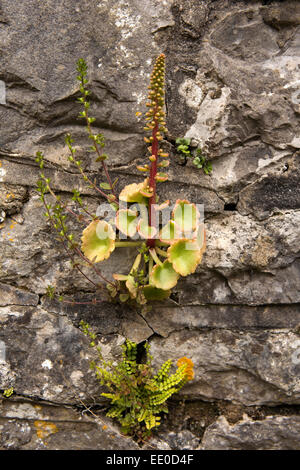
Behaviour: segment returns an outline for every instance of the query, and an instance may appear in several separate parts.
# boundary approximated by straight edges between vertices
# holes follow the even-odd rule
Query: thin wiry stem
[[[100,150],[98,144],[94,138],[94,147],[96,151],[99,161],[101,161],[102,167],[104,171],[107,181],[110,187],[110,189],[114,197],[114,202],[116,202],[117,204],[118,199],[113,186],[107,167],[103,158]],[[86,105],[87,101],[86,99],[86,95],[85,94],[83,95],[85,110],[84,115],[86,122],[88,131],[90,136],[93,137],[94,135],[91,128],[90,120],[88,114],[88,108],[89,104]],[[81,75],[81,85],[84,90],[85,88],[85,82],[84,77],[85,76]]]
[[[50,186],[51,185],[47,184],[47,189],[49,192],[62,207],[65,210],[71,215],[77,218],[79,222],[89,223],[87,222],[90,222],[82,218],[82,215],[76,213],[67,207],[67,204],[66,204],[62,202],[61,201],[53,191]],[[91,214],[88,213],[89,216],[93,218],[91,215]]]
[[[95,184],[87,175],[82,168],[81,165],[77,165],[78,168],[82,176],[84,181],[89,183],[89,185],[93,188],[106,199],[109,201],[107,202],[112,202],[110,197]],[[70,157],[73,159],[70,161],[74,160],[73,151],[72,153],[73,148],[71,147],[71,143],[68,143],[69,148],[70,152]],[[117,201],[113,201],[116,202],[117,204]]]
[[[70,250],[68,248],[66,244],[62,239],[61,242],[66,252],[72,261],[73,262],[73,266],[88,280],[92,285],[98,289],[99,287],[96,283],[89,278],[80,268],[76,262],[74,256]],[[50,215],[50,212],[43,198],[43,203],[46,209],[49,214]],[[51,216],[49,218],[49,219],[51,222],[55,230],[56,230],[55,225]],[[69,239],[68,242],[69,244]]]

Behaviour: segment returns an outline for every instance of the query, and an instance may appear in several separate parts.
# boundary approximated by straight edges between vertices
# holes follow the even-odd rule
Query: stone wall
[[[300,98],[300,5],[298,1],[170,0],[43,0],[0,0],[0,217],[1,260],[0,265],[0,390],[14,387],[15,395],[0,404],[0,449],[136,449],[136,443],[119,435],[117,430],[100,410],[99,387],[88,367],[93,354],[78,326],[82,318],[96,328],[105,354],[117,357],[125,337],[140,342],[148,339],[157,365],[166,359],[187,355],[195,362],[196,378],[170,406],[170,413],[150,445],[162,449],[299,449],[300,415],[300,275],[299,252],[300,241],[299,130]],[[34,156],[37,149],[45,153],[47,175],[51,176],[54,189],[64,198],[70,198],[72,188],[80,187],[86,201],[94,207],[101,202],[84,184],[68,161],[64,135],[71,131],[88,174],[101,180],[97,165],[89,153],[83,124],[75,118],[78,114],[75,64],[80,56],[88,61],[92,113],[96,118],[95,127],[105,134],[111,174],[120,177],[120,187],[139,178],[135,166],[146,156],[142,122],[135,113],[145,111],[148,80],[153,61],[160,52],[167,54],[166,105],[169,134],[165,143],[171,153],[170,179],[161,191],[173,202],[178,198],[187,198],[205,205],[208,248],[196,273],[178,283],[171,300],[156,306],[147,314],[106,302],[96,306],[69,306],[46,299],[45,290],[49,283],[71,298],[86,299],[91,295],[90,288],[74,271],[46,221],[35,187],[39,172]],[[195,143],[206,147],[213,165],[212,175],[204,175],[189,162],[184,167],[175,151],[175,138],[187,136]],[[110,275],[116,266],[127,266],[132,254],[129,248],[124,255],[116,250],[104,265],[103,271]],[[83,403],[97,415],[87,414]]]

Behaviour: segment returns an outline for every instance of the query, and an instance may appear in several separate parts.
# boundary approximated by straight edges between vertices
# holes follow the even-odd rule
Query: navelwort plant
[[[150,353],[148,343],[144,344],[146,359],[142,364],[137,361],[137,344],[127,339],[123,345],[122,360],[115,365],[112,361],[105,361],[101,353],[101,348],[97,347],[99,361],[91,363],[91,367],[95,372],[101,384],[106,386],[110,392],[101,393],[101,396],[109,399],[111,403],[107,416],[118,420],[121,426],[121,431],[125,434],[131,435],[141,440],[151,436],[153,430],[160,425],[160,413],[168,413],[167,400],[181,389],[186,383],[194,379],[193,362],[184,356],[177,361],[177,370],[171,374],[172,361],[168,360],[161,366],[158,372],[154,374],[152,363],[153,358]],[[96,336],[90,328],[88,324],[82,321],[81,326],[83,332],[91,338],[91,346],[96,346]]]
[[[37,153],[36,159],[41,169],[38,191],[45,208],[45,215],[59,235],[60,239],[74,266],[98,290],[100,285],[90,278],[83,267],[89,266],[101,281],[105,281],[112,298],[122,301],[133,301],[142,306],[151,300],[162,300],[169,297],[180,276],[187,276],[195,271],[202,258],[205,247],[205,230],[196,205],[187,200],[178,199],[172,211],[169,201],[159,202],[158,185],[168,179],[165,169],[169,166],[169,155],[160,147],[166,130],[164,103],[164,89],[165,57],[162,53],[156,60],[150,80],[148,110],[145,114],[146,122],[144,129],[147,134],[144,139],[148,146],[148,164],[136,166],[146,176],[143,181],[126,185],[118,195],[116,191],[117,180],[112,181],[106,165],[107,155],[103,150],[105,144],[103,135],[92,131],[92,123],[96,120],[88,114],[90,106],[86,62],[82,59],[78,60],[77,67],[80,95],[78,100],[82,106],[79,117],[85,121],[88,137],[91,142],[90,151],[96,154],[96,161],[101,165],[106,181],[98,185],[83,168],[83,162],[77,159],[71,135],[66,135],[66,143],[69,149],[69,161],[77,167],[85,183],[112,207],[114,215],[107,221],[92,213],[84,203],[78,189],[73,189],[73,201],[80,209],[79,213],[61,200],[52,190],[50,180],[44,173],[45,158],[41,152]],[[108,259],[114,250],[122,247],[135,247],[138,252],[127,274],[114,273],[113,280],[106,279],[99,269],[98,264],[102,261]],[[73,216],[84,226],[80,244],[68,227],[66,221],[67,216]],[[169,220],[163,224],[159,221],[159,214],[164,211],[169,211]],[[48,286],[48,295],[53,298],[55,294],[54,287]],[[46,193],[51,193],[55,202],[49,203]]]

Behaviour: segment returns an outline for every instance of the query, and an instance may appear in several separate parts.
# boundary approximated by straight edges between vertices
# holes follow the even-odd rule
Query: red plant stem
[[[155,156],[155,160],[151,162],[149,186],[154,190],[151,197],[149,200],[148,211],[149,209],[149,226],[153,226],[151,224],[156,222],[152,220],[152,207],[156,202],[156,180],[155,178],[157,174],[158,156],[159,143],[156,135],[158,131],[159,127],[158,121],[155,119],[155,124],[152,133],[152,139],[153,137],[152,146],[152,156]],[[155,239],[151,238],[147,240],[147,246],[151,247],[155,247]],[[157,104],[154,111],[154,115],[156,114]]]

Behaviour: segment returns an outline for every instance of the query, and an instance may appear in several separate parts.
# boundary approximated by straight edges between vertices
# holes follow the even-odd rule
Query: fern
[[[167,360],[154,376],[152,364],[153,359],[150,353],[148,342],[144,346],[146,357],[145,362],[138,363],[138,352],[136,343],[126,340],[122,347],[123,351],[121,360],[115,365],[103,359],[100,348],[98,348],[99,358],[98,364],[93,363],[92,366],[101,384],[106,386],[110,390],[100,395],[110,400],[111,408],[107,411],[107,416],[118,420],[123,433],[131,435],[142,440],[151,436],[151,432],[160,426],[160,413],[168,413],[167,401],[171,396],[179,391],[187,382],[193,378],[193,362],[185,357],[178,360],[175,372],[171,372],[173,364],[171,360]],[[85,323],[81,322],[81,326],[85,334],[94,339],[95,335]]]

